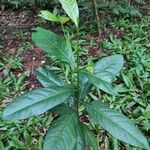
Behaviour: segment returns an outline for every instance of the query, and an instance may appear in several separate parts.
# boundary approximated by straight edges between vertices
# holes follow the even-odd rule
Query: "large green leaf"
[[[109,94],[113,95],[117,95],[117,93],[109,82],[106,81],[105,78],[101,78],[97,75],[89,72],[85,70],[82,70],[81,73],[87,77],[89,81],[95,85],[97,87],[103,91]]]
[[[70,19],[70,18],[62,16],[57,16],[54,14],[48,11],[46,11],[42,10],[42,12],[41,10],[39,16],[49,21],[56,22],[61,22],[59,23],[63,24],[69,21]]]
[[[111,55],[113,56],[106,57],[98,61],[94,66],[94,72],[96,73],[103,72],[105,72],[103,71],[108,72],[114,75],[117,75],[120,71],[124,63],[124,60],[122,55]]]
[[[64,81],[59,78],[58,77],[54,72],[55,71],[52,71],[48,69],[45,67],[39,67],[36,71],[36,76],[38,80],[44,87],[53,86],[64,86],[65,85]]]
[[[19,97],[15,100],[4,110],[3,117],[4,119],[11,120],[25,119],[26,118],[34,115],[38,115],[43,113],[52,108],[62,103],[69,98],[72,94],[72,90],[70,87],[64,86],[63,87],[53,86],[54,87],[43,88],[35,90],[34,90]]]
[[[71,66],[75,66],[75,62],[74,55],[72,51],[71,45],[69,41],[67,41],[61,37],[52,32],[42,28],[37,27],[39,28],[36,28],[36,31],[32,33],[32,38],[35,43],[46,52],[51,56],[52,55],[56,58],[69,63]]]
[[[77,126],[78,121],[77,116],[75,112],[69,111],[66,115],[62,115],[59,119],[55,121],[55,123],[51,125],[47,134],[44,141],[43,150],[73,150],[76,143],[77,135]]]
[[[69,17],[70,17],[77,27],[78,27],[79,19],[79,11],[78,6],[76,0],[59,0],[62,5],[63,8]]]
[[[115,137],[122,141],[123,141],[134,146],[150,150],[148,143],[146,139],[142,134],[135,126],[130,120],[123,115],[111,109],[102,103],[98,101],[94,101],[91,103],[86,103],[85,105],[86,109],[90,116],[97,124],[101,125],[101,126]]]

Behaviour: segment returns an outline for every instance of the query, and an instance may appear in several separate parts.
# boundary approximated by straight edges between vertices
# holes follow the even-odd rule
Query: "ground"
[[[133,16],[129,14],[125,17],[126,14],[112,14],[108,12],[106,16],[103,15],[104,11],[102,7],[102,11],[101,25],[102,25],[101,37],[97,36],[95,24],[89,21],[90,17],[86,19],[87,16],[81,16],[86,20],[82,27],[80,37],[82,39],[80,42],[83,47],[80,48],[83,52],[81,56],[82,60],[81,64],[84,65],[92,59],[94,62],[104,56],[115,54],[122,54],[125,59],[125,64],[121,73],[117,80],[114,84],[120,93],[120,97],[115,98],[105,94],[101,95],[97,94],[97,97],[101,99],[111,107],[123,113],[137,125],[150,142],[150,85],[150,51],[149,53],[150,45],[150,28],[149,11],[144,6],[146,5],[141,5],[140,11],[143,16]],[[46,54],[32,42],[31,33],[36,26],[43,26],[46,28],[52,28],[52,30],[61,34],[58,27],[50,24],[37,17],[38,11],[26,10],[14,10],[8,10],[0,11],[0,87],[0,116],[7,104],[17,96],[25,92],[35,88],[42,87],[36,78],[35,73],[36,68],[45,64],[49,65],[50,61]],[[5,149],[16,150],[21,148],[21,150],[41,150],[44,135],[53,119],[53,115],[48,111],[48,115],[43,114],[42,116],[31,118],[17,123],[13,123],[1,120],[0,127],[0,150],[5,146]],[[100,139],[100,150],[120,149],[131,150],[140,150],[127,145],[123,146],[123,144],[101,129],[97,129],[101,132],[95,131],[95,135]],[[84,115],[83,120],[88,123],[88,118]]]

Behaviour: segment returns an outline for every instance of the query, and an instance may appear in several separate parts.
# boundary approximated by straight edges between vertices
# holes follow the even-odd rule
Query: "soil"
[[[35,75],[35,70],[40,66],[45,63],[45,57],[43,51],[35,46],[31,41],[31,30],[36,26],[38,26],[37,21],[37,15],[32,12],[25,10],[18,10],[14,11],[10,10],[5,10],[7,11],[0,12],[0,39],[1,43],[0,44],[3,45],[2,54],[5,55],[15,55],[17,56],[19,52],[21,47],[22,47],[25,42],[29,42],[31,44],[31,48],[22,53],[17,57],[21,57],[22,59],[23,68],[20,70],[16,70],[12,72],[17,76],[15,77],[19,77],[21,73],[25,71],[29,71],[31,75],[27,78],[25,82],[27,83],[27,88],[31,89],[36,88],[40,86],[39,82],[36,80]],[[0,73],[2,77],[2,70]],[[26,33],[26,35],[22,34]]]
[[[1,35],[5,33],[9,33],[21,31],[25,31],[30,29],[34,27],[35,25],[36,27],[36,23],[37,15],[33,14],[31,11],[23,10],[18,10],[14,11],[10,10],[5,10],[7,11],[0,11],[0,31]]]
[[[26,82],[28,86],[27,87],[31,89],[33,89],[41,86],[39,82],[36,80],[35,71],[37,68],[45,63],[45,57],[43,52],[42,49],[38,48],[35,48],[31,51],[26,52],[23,58],[23,69],[26,70],[30,72],[30,76],[26,79]]]

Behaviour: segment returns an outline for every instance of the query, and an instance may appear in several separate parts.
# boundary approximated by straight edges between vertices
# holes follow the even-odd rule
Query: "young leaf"
[[[37,27],[39,28],[36,28],[36,32],[33,32],[32,37],[33,41],[41,48],[51,56],[52,55],[57,59],[59,59],[63,61],[67,62],[72,66],[74,67],[75,65],[75,60],[74,55],[72,51],[71,45],[69,41],[67,41],[54,33],[45,29],[41,28]]]
[[[62,103],[69,98],[72,94],[72,90],[70,87],[64,86],[63,87],[53,86],[54,87],[43,88],[34,90],[23,95],[19,97],[15,100],[4,110],[3,114],[3,118],[7,120],[11,120],[13,121],[15,120],[28,118],[28,117],[41,114],[54,107]]]
[[[91,73],[85,70],[82,70],[81,73],[83,73],[88,79],[88,80],[92,83],[97,87],[103,91],[109,94],[113,95],[117,95],[117,93],[109,82],[105,81],[104,78],[100,78],[98,75],[94,74]]]
[[[97,62],[94,66],[94,72],[96,75],[97,76],[102,79],[106,81],[107,82],[112,83],[112,81],[116,78],[114,77],[118,74],[122,67],[124,62],[122,55],[115,55],[107,57],[106,57]]]
[[[135,126],[130,120],[123,115],[111,109],[102,103],[98,101],[94,101],[91,103],[86,103],[85,105],[86,109],[90,116],[97,124],[101,125],[101,126],[115,137],[122,141],[123,141],[131,145],[146,149],[150,149],[149,145],[146,139],[142,134]]]
[[[79,11],[78,6],[76,0],[59,0],[62,5],[63,8],[69,17],[70,17],[77,27],[78,27],[79,19]]]
[[[40,14],[38,16],[43,18],[49,21],[58,22],[58,19],[56,15],[48,11],[42,11],[44,10],[40,11]]]
[[[70,20],[68,17],[61,16],[57,16],[54,14],[48,11],[40,11],[40,13],[41,14],[37,15],[49,21],[56,22],[61,22],[59,23],[64,24]]]
[[[58,16],[58,20],[61,24],[65,24],[66,23],[70,20],[70,18],[62,16]]]
[[[120,71],[124,63],[124,60],[122,55],[115,55],[107,57],[106,57],[98,61],[94,66],[94,72],[96,73],[101,72],[105,72],[103,71],[109,72],[114,75],[117,75]]]
[[[53,123],[49,129],[44,141],[43,150],[73,150],[76,143],[77,135],[77,126],[78,121],[76,113],[72,111],[70,111],[65,115],[61,116],[58,120],[56,120],[54,124]]]
[[[39,67],[36,71],[36,76],[38,80],[44,87],[53,86],[64,86],[65,85],[64,81],[59,78],[58,77],[54,72],[54,71],[49,70],[45,67]]]

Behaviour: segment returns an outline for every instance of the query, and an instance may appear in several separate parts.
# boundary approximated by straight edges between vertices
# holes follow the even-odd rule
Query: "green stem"
[[[77,60],[77,94],[76,103],[76,107],[78,118],[79,120],[79,105],[80,91],[79,78],[79,74],[80,64],[80,60],[79,47],[79,29],[77,26],[77,42],[76,46]]]

